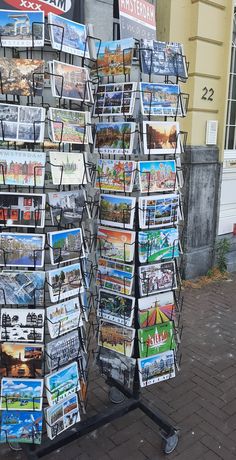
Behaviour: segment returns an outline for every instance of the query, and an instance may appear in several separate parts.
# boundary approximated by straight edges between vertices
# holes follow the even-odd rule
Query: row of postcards
[[[51,47],[54,49],[84,58],[90,58],[97,62],[94,69],[98,77],[102,77],[112,75],[130,75],[132,63],[137,42],[132,38],[105,42],[91,37],[89,27],[83,24],[78,23],[49,12],[47,26]],[[186,61],[183,51],[183,46],[179,43],[142,39],[139,44],[141,71],[148,74],[171,76],[176,76],[186,80],[188,75]],[[17,17],[11,23],[12,14],[12,10],[1,10],[1,46],[6,47],[44,47],[45,24],[44,12],[22,12],[18,11]],[[26,27],[21,27],[23,22]]]

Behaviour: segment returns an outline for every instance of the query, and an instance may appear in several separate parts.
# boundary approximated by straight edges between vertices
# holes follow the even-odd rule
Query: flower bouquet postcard
[[[17,410],[5,410],[1,412],[0,442],[1,443],[18,443],[41,444],[42,433],[43,415],[41,411],[36,413],[33,411],[22,412]]]
[[[87,35],[87,29],[86,25],[75,22],[61,16],[59,16],[53,13],[48,13],[48,24],[51,43],[52,48],[60,51],[82,57],[89,58],[88,42]]]
[[[4,270],[0,272],[0,304],[5,305],[27,305],[42,306],[44,303],[45,279],[45,272],[39,271],[27,271],[21,270],[4,271]]]
[[[2,308],[0,315],[0,341],[19,342],[32,342],[36,343],[39,342],[43,342],[44,338],[44,327],[45,309],[38,309],[22,308],[18,309],[14,308]]]
[[[144,154],[148,155],[167,154],[174,154],[181,153],[181,148],[180,135],[179,122],[157,121],[143,121],[143,142]]]
[[[0,69],[1,91],[2,94],[8,94],[20,96],[42,96],[44,83],[44,61],[37,59],[28,59],[8,58],[4,57],[0,59]]]
[[[80,421],[80,416],[78,402],[78,398],[76,394],[64,399],[61,403],[57,404],[53,407],[46,408],[45,411],[46,426],[47,432],[48,437],[52,440],[61,433],[67,429],[71,427],[76,423]]]
[[[74,298],[66,301],[46,308],[46,314],[49,333],[51,338],[53,339],[80,327],[83,325],[83,319],[81,309],[81,303],[79,297]]]
[[[131,155],[133,151],[136,124],[132,122],[115,122],[117,123],[109,122],[102,122],[96,124],[95,129],[96,136],[95,137],[95,148],[94,150],[100,154],[127,155]]]
[[[165,352],[149,357],[141,359],[138,359],[139,377],[141,387],[145,387],[149,385],[157,383],[161,381],[167,380],[175,377],[175,361],[173,349],[169,351]]]
[[[132,356],[134,341],[135,333],[135,329],[125,327],[111,323],[107,321],[100,321],[99,331],[98,338],[98,345],[102,347],[108,348],[108,349],[126,356],[130,357]]]
[[[73,362],[57,371],[47,375],[45,378],[45,383],[47,399],[50,406],[54,406],[67,397],[72,394],[77,392],[80,388],[79,377],[78,366],[77,362]]]
[[[134,183],[135,172],[136,168],[136,163],[133,161],[128,161],[105,159],[97,159],[97,165],[95,187],[101,190],[107,191],[124,192],[132,192]]]
[[[40,152],[20,150],[8,150],[0,149],[0,185],[8,185],[31,186],[43,187],[44,185],[45,170],[46,158],[46,152]]]
[[[173,116],[171,117],[184,116],[185,113],[181,98],[179,85],[172,84],[150,83],[145,82],[141,82],[140,85],[141,110],[143,115],[152,116]]]
[[[14,227],[24,227],[43,228],[45,219],[45,194],[15,193],[0,192],[0,226]]]
[[[165,227],[169,225],[174,225],[178,223],[179,213],[179,195],[175,194],[167,194],[165,195],[156,195],[144,197],[139,197],[139,224],[142,229],[148,229],[156,227]]]
[[[132,116],[134,109],[136,92],[137,88],[137,83],[117,83],[115,84],[111,84],[99,85],[97,91],[96,99],[94,109],[94,115],[105,116]]]
[[[142,72],[149,75],[153,74],[155,75],[174,76],[182,78],[185,80],[188,76],[187,73],[186,60],[183,54],[183,45],[179,43],[173,42],[165,42],[153,40],[145,39],[141,39],[140,46],[141,60],[141,64]]]
[[[139,268],[140,296],[150,295],[157,292],[162,291],[166,291],[176,289],[177,285],[175,265],[173,261],[156,264],[144,265]]]
[[[76,260],[85,256],[83,241],[82,230],[81,228],[71,228],[73,229],[64,230],[53,232],[48,232],[48,242],[50,250],[50,257],[52,265],[62,264],[63,263]]]
[[[134,197],[113,195],[105,194],[100,194],[100,214],[99,218],[101,224],[106,225],[110,225],[114,227],[121,227],[125,229],[131,229],[133,228],[135,209],[136,198]]]
[[[134,265],[127,265],[109,260],[105,259],[99,259],[98,262],[96,284],[100,287],[112,290],[117,292],[121,294],[131,295],[134,278]]]
[[[52,94],[54,97],[71,100],[89,102],[93,103],[93,100],[91,84],[89,80],[89,74],[87,68],[77,66],[53,60],[50,64],[51,66],[51,82]]]
[[[156,325],[141,329],[138,330],[139,350],[140,358],[144,358],[150,356],[163,352],[168,351],[175,348],[174,332],[173,327],[173,322],[169,321],[168,322],[156,324]]]
[[[97,314],[100,318],[130,327],[132,326],[133,316],[134,314],[135,298],[126,296],[127,295],[116,294],[104,289],[100,289],[99,294],[98,307]]]
[[[13,409],[19,411],[26,411],[30,410],[37,411],[42,411],[43,387],[44,379],[9,378],[3,377],[1,381],[1,394],[0,411],[5,409],[9,410]]]
[[[166,292],[138,299],[138,315],[140,328],[144,328],[168,321],[176,321],[176,310],[174,298],[173,291]]]
[[[102,347],[99,351],[97,359],[97,364],[99,368],[101,374],[107,378],[111,378],[115,380],[128,389],[133,390],[134,377],[136,362],[136,360],[120,354],[114,351]]]
[[[104,42],[96,42],[97,60],[95,70],[99,77],[103,77],[111,75],[130,75],[132,63],[134,46],[134,38],[127,38],[119,40]]]
[[[41,234],[19,233],[12,233],[4,232],[0,234],[0,266],[42,268],[44,265],[44,259],[45,235]]]
[[[87,183],[87,174],[85,166],[84,157],[84,153],[74,152],[50,152],[49,155],[52,179],[54,185],[83,185]]]
[[[46,358],[48,367],[50,371],[67,364],[67,363],[80,357],[82,352],[82,348],[78,331],[73,331],[67,334],[66,334],[59,338],[47,343],[46,346]]]
[[[52,142],[59,143],[82,144],[88,144],[91,140],[91,127],[89,114],[88,112],[74,111],[65,109],[53,108],[50,107],[48,113],[50,129],[49,135],[51,135]]]
[[[48,271],[47,273],[49,293],[51,302],[57,302],[80,293],[84,290],[84,286],[83,281],[81,267],[80,263],[71,264],[71,265]]]
[[[1,47],[40,47],[44,46],[44,11],[27,11],[27,14],[25,11],[13,10],[7,10],[3,9],[5,10],[0,10],[1,20]]]
[[[97,235],[97,252],[100,257],[103,257],[121,261],[124,262],[132,262],[134,258],[135,232],[117,229],[107,228],[109,227],[98,226]]]
[[[140,263],[152,263],[157,261],[161,261],[170,259],[174,259],[175,257],[179,257],[179,237],[177,228],[170,228],[164,229],[153,230],[149,230],[142,232],[138,232],[139,258]]]
[[[167,191],[174,191],[177,187],[176,164],[175,160],[164,160],[162,161],[142,161],[138,162],[139,181],[141,193],[151,193]]]
[[[1,122],[0,129],[0,140],[7,141],[16,141],[34,143],[40,143],[44,141],[45,119],[45,115],[46,113],[45,108],[41,107],[29,106],[24,106],[8,104],[0,104],[0,118]]]
[[[58,225],[59,222],[61,225],[72,224],[76,226],[80,225],[82,218],[89,214],[89,210],[86,204],[86,195],[85,190],[81,189],[79,190],[74,190],[62,192],[52,192],[48,193],[48,200],[50,208],[51,216],[52,221],[53,225]]]
[[[0,375],[3,377],[28,377],[33,377],[33,378],[42,376],[43,356],[43,345],[39,345],[22,343],[5,342],[0,344]]]

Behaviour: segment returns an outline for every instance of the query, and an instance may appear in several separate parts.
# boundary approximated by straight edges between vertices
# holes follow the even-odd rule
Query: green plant
[[[221,240],[219,240],[216,244],[216,264],[221,273],[223,273],[227,271],[227,261],[226,256],[229,251],[230,247],[230,242],[225,238]]]

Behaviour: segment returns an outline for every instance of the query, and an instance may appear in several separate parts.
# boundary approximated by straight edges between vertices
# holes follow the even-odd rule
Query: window
[[[232,39],[231,62],[231,66],[230,73],[228,102],[227,111],[226,127],[225,144],[225,149],[230,150],[236,150],[236,7],[234,11],[233,35]]]

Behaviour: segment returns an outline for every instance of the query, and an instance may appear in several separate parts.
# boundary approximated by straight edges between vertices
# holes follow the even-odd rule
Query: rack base
[[[91,417],[73,426],[73,431],[66,431],[53,440],[46,440],[43,445],[38,447],[33,445],[29,446],[24,445],[22,448],[28,460],[36,460],[42,458],[58,449],[66,446],[81,437],[125,415],[134,410],[139,409],[159,426],[160,430],[160,435],[162,438],[162,448],[166,454],[173,452],[178,443],[179,435],[179,430],[170,424],[169,421],[152,409],[150,403],[143,399],[136,399],[131,397],[123,402],[107,409],[103,413]]]

